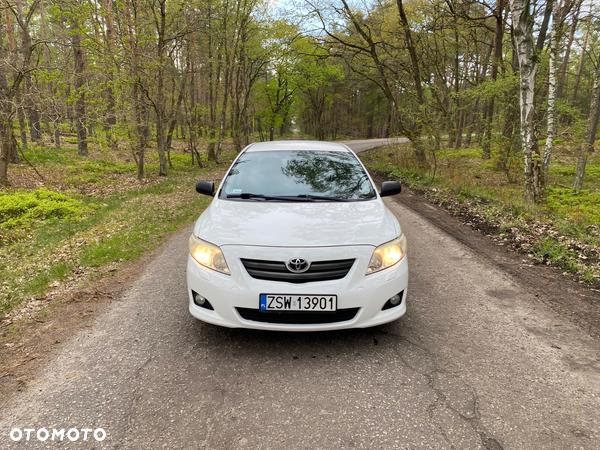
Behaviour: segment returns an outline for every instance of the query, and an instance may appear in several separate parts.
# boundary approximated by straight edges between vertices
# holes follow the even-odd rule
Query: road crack
[[[498,440],[490,435],[481,423],[480,400],[479,396],[473,387],[463,382],[460,375],[444,368],[439,361],[439,357],[429,350],[400,334],[378,330],[381,335],[397,338],[399,342],[409,344],[404,347],[406,353],[411,352],[410,347],[419,352],[425,357],[425,361],[420,366],[409,362],[410,355],[403,353],[402,346],[396,345],[389,346],[407,368],[424,377],[430,390],[435,396],[434,401],[428,406],[427,411],[430,418],[435,421],[436,411],[439,407],[445,409],[469,425],[480,440],[482,447],[488,450],[503,450],[502,446]],[[448,386],[444,390],[444,381],[440,377],[445,377],[447,385],[456,384],[462,392],[471,398],[470,405],[461,409],[455,405],[461,404],[461,399]],[[455,450],[456,448],[443,425],[438,423],[437,428],[450,447]],[[372,338],[376,340],[375,333]]]

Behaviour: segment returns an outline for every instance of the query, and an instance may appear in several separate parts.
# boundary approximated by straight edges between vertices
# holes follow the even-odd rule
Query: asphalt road
[[[402,138],[393,138],[371,139],[363,140],[339,141],[349,146],[354,152],[359,153],[368,150],[386,145],[393,144],[399,144],[406,143],[410,142],[409,139],[400,137]]]
[[[189,449],[405,449],[415,450],[470,449],[508,450],[599,449],[600,435],[600,344],[549,308],[501,270],[392,198],[385,201],[398,218],[409,241],[410,276],[407,314],[397,322],[372,329],[317,333],[280,333],[222,329],[196,321],[188,314],[185,275],[189,228],[174,236],[129,290],[87,329],[81,330],[25,390],[14,396],[0,413],[0,448]],[[13,442],[9,436],[11,429],[98,429],[104,428],[108,437],[99,443],[89,435],[87,441],[38,441],[33,431],[30,441]]]

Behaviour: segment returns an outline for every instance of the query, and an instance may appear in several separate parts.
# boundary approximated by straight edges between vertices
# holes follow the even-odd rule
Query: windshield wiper
[[[276,196],[260,194],[248,193],[242,193],[238,194],[228,194],[225,198],[254,199],[261,199],[266,201],[270,200],[287,201],[311,201],[306,199],[293,196]]]
[[[297,196],[299,197],[297,198],[304,198],[310,201],[322,200],[327,201],[334,201],[345,202],[352,201],[352,199],[345,198],[333,196],[313,195],[306,194],[302,194]]]

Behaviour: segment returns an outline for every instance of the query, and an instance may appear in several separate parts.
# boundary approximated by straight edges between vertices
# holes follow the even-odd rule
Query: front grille
[[[301,283],[334,280],[344,278],[352,267],[355,259],[350,259],[326,261],[314,261],[306,272],[297,274],[289,271],[284,262],[280,261],[254,260],[252,259],[241,259],[242,263],[251,277],[263,280],[288,282],[291,283]]]
[[[241,317],[246,320],[258,322],[278,324],[321,324],[342,322],[352,320],[358,312],[359,308],[340,309],[334,312],[286,312],[282,313],[278,312],[267,312],[256,309],[244,308],[236,308]]]

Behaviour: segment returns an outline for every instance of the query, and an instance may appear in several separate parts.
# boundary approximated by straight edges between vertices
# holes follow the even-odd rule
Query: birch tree
[[[556,61],[558,41],[558,2],[555,2],[552,11],[552,24],[550,40],[549,69],[548,94],[547,125],[547,133],[545,149],[542,161],[543,178],[542,179],[542,186],[545,186],[547,182],[550,162],[553,146],[555,116],[556,116],[555,98],[556,84]]]
[[[529,0],[510,0],[513,30],[519,67],[520,88],[519,92],[520,114],[520,132],[524,163],[524,173],[525,195],[528,200],[537,203],[540,196],[541,160],[537,143],[535,120],[535,81],[538,68],[538,56],[535,50],[533,35],[534,18],[531,9],[532,5]]]

